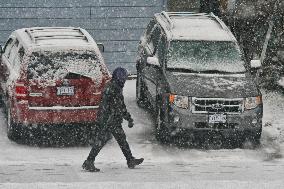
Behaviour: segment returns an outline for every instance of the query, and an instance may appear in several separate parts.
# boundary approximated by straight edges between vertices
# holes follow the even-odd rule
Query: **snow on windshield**
[[[171,68],[186,69],[199,72],[214,71],[221,72],[238,73],[245,72],[244,61],[242,61],[240,51],[237,47],[233,42],[219,41],[216,42],[212,41],[171,41],[170,48],[168,54],[167,68]]]
[[[30,57],[30,61],[28,67],[28,78],[34,80],[41,82],[50,82],[65,78],[68,74],[72,73],[90,78],[97,83],[101,83],[102,77],[100,62],[95,52],[87,51],[80,51],[76,50],[78,51],[56,52],[47,51],[33,52]]]

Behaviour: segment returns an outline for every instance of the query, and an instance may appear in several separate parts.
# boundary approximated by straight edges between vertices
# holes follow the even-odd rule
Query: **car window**
[[[158,26],[156,27],[155,27],[151,33],[150,37],[148,41],[148,45],[150,52],[151,50],[151,52],[153,56],[156,52],[156,49],[160,38],[161,30]]]
[[[159,63],[163,63],[163,62],[165,58],[166,43],[166,39],[165,35],[161,35],[161,37],[159,41],[157,51],[156,53],[158,57],[161,62]]]
[[[148,25],[147,24],[146,32],[146,36],[149,36],[150,35],[152,30],[153,30],[153,28],[155,25],[155,21],[153,20],[152,19]]]
[[[3,51],[4,49],[4,54],[7,58],[8,57],[8,53],[10,53],[11,48],[13,44],[13,39],[11,38],[9,38],[5,45]]]

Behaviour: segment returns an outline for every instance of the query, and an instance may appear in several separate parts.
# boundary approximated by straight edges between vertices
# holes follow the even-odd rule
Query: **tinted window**
[[[155,54],[156,48],[158,44],[160,37],[161,31],[159,27],[155,27],[151,34],[151,35],[148,42],[148,46],[152,52],[154,54]]]
[[[13,39],[11,38],[9,38],[4,48],[4,53],[6,56],[7,57],[8,57],[8,53],[9,53],[13,44]]]
[[[163,62],[163,61],[165,58],[166,42],[166,37],[163,35],[162,35],[158,45],[157,51],[158,57],[161,62]]]
[[[246,71],[242,58],[240,50],[236,44],[232,42],[218,41],[172,41],[169,48],[167,66],[169,68],[178,68],[191,70],[199,72],[223,72],[238,73]]]
[[[149,24],[147,26],[146,30],[146,34],[147,36],[150,35],[151,31],[152,31],[155,24],[155,21],[153,20],[151,20]]]

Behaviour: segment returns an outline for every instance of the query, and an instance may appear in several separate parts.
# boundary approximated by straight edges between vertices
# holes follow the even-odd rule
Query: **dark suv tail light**
[[[26,100],[28,93],[28,89],[24,82],[21,82],[17,81],[15,85],[15,95],[17,100]]]

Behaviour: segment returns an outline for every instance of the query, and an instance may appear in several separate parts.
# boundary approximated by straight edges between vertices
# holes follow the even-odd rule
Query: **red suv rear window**
[[[27,74],[29,79],[42,81],[47,80],[56,80],[68,77],[68,78],[73,77],[77,77],[73,79],[80,77],[87,77],[93,80],[97,81],[101,81],[103,74],[101,70],[101,63],[94,51],[76,51],[60,52],[43,51],[37,52],[33,52],[30,58],[28,66],[28,70]]]

